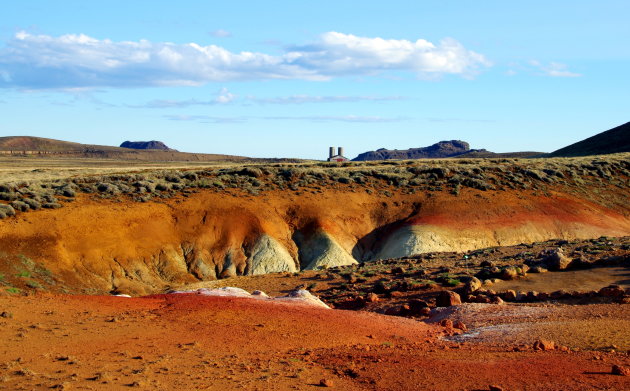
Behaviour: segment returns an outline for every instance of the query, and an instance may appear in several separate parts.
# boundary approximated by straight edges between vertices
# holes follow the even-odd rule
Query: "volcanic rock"
[[[570,265],[573,259],[566,257],[561,250],[554,250],[544,261],[547,266],[549,270],[563,270],[567,269]]]
[[[462,303],[460,295],[458,293],[450,291],[441,291],[436,300],[436,307],[447,307],[455,305],[458,305]]]
[[[612,368],[611,372],[613,375],[626,376],[630,376],[630,368],[621,366],[619,365],[613,365]]]
[[[467,293],[471,293],[476,291],[480,289],[482,286],[482,282],[477,278],[476,277],[472,277],[466,284],[464,289]]]
[[[533,345],[533,349],[536,350],[546,351],[549,350],[554,350],[555,348],[555,343],[552,341],[542,339],[536,340]]]
[[[600,296],[614,298],[623,296],[625,292],[624,289],[617,285],[610,285],[608,286],[603,288],[598,291],[600,292],[598,292]]]
[[[368,293],[365,298],[365,301],[368,302],[378,302],[379,300],[379,296],[374,293]]]

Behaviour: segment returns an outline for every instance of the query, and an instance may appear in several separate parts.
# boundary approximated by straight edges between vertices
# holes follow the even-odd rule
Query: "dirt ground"
[[[371,313],[323,309],[238,298],[205,297],[197,295],[161,295],[142,298],[129,298],[94,296],[64,296],[41,294],[22,297],[0,297],[0,375],[0,388],[15,390],[64,389],[111,390],[132,388],[157,390],[226,389],[261,390],[316,390],[324,383],[333,389],[354,390],[488,390],[491,384],[506,390],[622,390],[630,388],[630,377],[609,374],[613,365],[630,366],[627,353],[615,353],[562,350],[534,351],[528,346],[447,341],[440,338],[453,333],[451,329],[414,320]]]

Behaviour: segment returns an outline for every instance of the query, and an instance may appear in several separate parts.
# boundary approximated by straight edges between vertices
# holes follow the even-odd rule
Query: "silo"
[[[339,147],[338,150],[338,155],[343,156],[343,147]]]
[[[335,147],[329,147],[329,158],[332,158],[335,154]]]

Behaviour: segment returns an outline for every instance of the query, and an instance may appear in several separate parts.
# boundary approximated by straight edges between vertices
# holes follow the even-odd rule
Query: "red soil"
[[[448,343],[437,339],[446,332],[444,328],[410,320],[373,314],[266,303],[248,299],[215,298],[192,295],[166,295],[135,299],[111,297],[38,295],[26,297],[0,297],[0,309],[14,316],[0,318],[0,358],[2,373],[0,388],[16,390],[56,389],[126,389],[130,386],[153,390],[230,389],[258,390],[317,389],[321,378],[332,382],[334,389],[353,390],[487,390],[492,383],[506,390],[623,390],[630,388],[630,378],[609,374],[613,364],[630,366],[627,355],[618,354],[527,350],[519,352],[504,347]]]

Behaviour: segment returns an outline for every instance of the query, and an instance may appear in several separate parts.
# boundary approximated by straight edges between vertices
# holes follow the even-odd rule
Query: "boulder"
[[[436,300],[436,307],[447,307],[455,305],[458,305],[462,303],[460,295],[455,292],[449,291],[441,291],[438,296]]]
[[[505,268],[501,271],[501,278],[504,280],[513,280],[519,277],[519,270],[515,267],[514,266],[510,266]]]
[[[621,376],[630,376],[630,368],[621,366],[619,365],[613,365],[611,370],[611,374]]]
[[[474,277],[472,277],[466,284],[464,289],[466,293],[471,293],[476,291],[480,289],[482,285],[482,283],[478,278]]]
[[[538,339],[540,340],[535,341],[533,345],[533,349],[535,350],[542,351],[554,350],[555,348],[555,343],[552,341],[547,340],[543,339]]]
[[[462,321],[458,320],[453,323],[453,328],[458,329],[463,331],[467,331],[467,327]]]
[[[610,285],[608,286],[603,288],[598,291],[599,295],[604,297],[615,298],[624,296],[625,290],[618,285]]]
[[[369,303],[373,302],[377,302],[380,300],[378,296],[374,293],[368,293],[365,298],[365,301]]]
[[[513,290],[508,290],[503,293],[503,299],[507,301],[515,301],[517,297],[517,295],[515,291]]]
[[[452,329],[454,325],[453,321],[449,319],[443,319],[438,323],[443,327],[444,327],[448,329]]]
[[[547,266],[548,269],[556,271],[563,270],[567,269],[572,263],[572,259],[568,257],[560,250],[555,250],[549,255],[545,258],[544,262]]]

